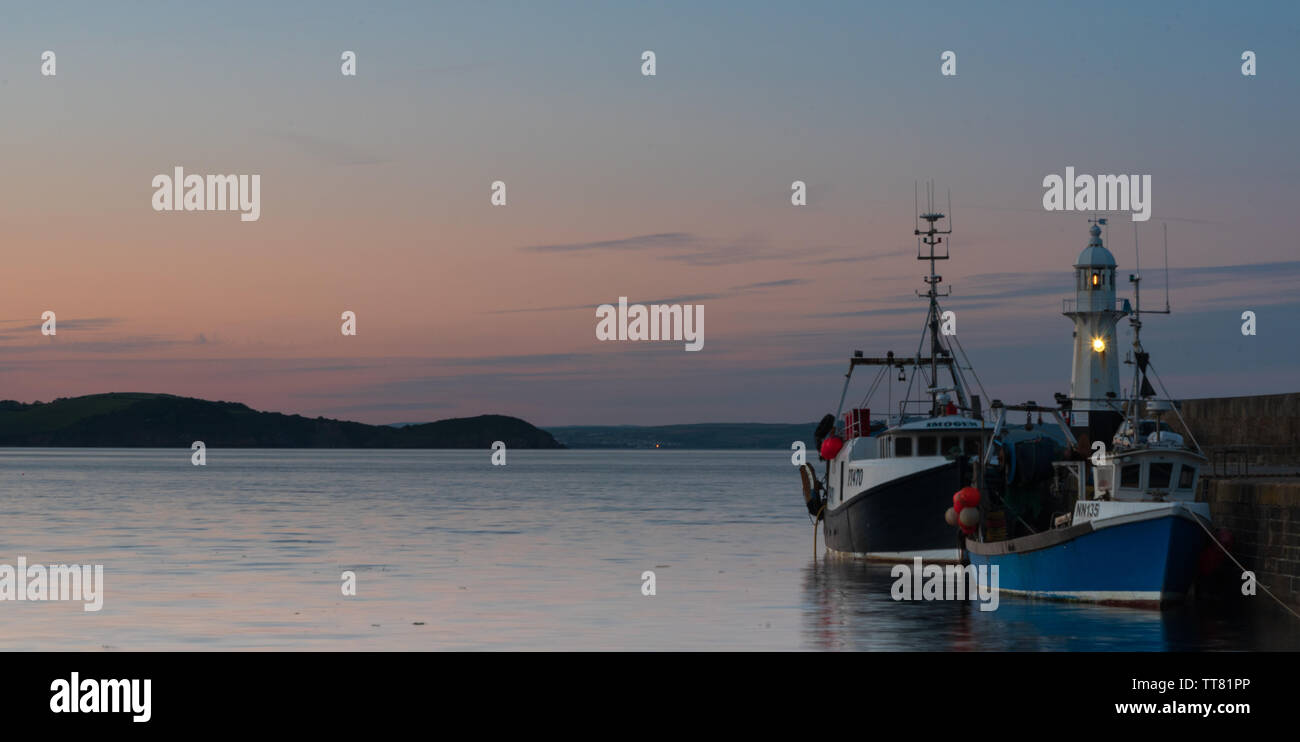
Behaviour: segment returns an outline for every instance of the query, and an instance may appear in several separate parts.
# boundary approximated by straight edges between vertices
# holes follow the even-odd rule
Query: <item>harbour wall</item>
[[[1300,470],[1300,392],[1266,395],[1183,400],[1179,405],[1181,414],[1192,434],[1209,456],[1219,464],[1221,470],[1225,467],[1276,466],[1280,465],[1294,467],[1292,474]],[[1165,417],[1178,432],[1185,432],[1176,420]]]
[[[1211,459],[1205,467],[1197,499],[1209,503],[1215,527],[1225,529],[1232,534],[1231,553],[1280,599],[1293,606],[1300,606],[1300,392],[1254,396],[1188,399],[1178,403],[1185,427],[1166,416],[1173,429],[1186,435],[1189,431]],[[1223,570],[1225,577],[1212,592],[1240,592],[1242,582],[1239,575],[1226,575],[1237,570],[1229,564]],[[1268,600],[1261,589],[1256,597]]]
[[[1215,527],[1229,530],[1232,540],[1230,551],[1243,566],[1255,573],[1258,583],[1268,587],[1275,596],[1293,606],[1300,606],[1300,478],[1286,477],[1282,478],[1211,478],[1204,480],[1197,499],[1209,503]],[[1221,581],[1219,590],[1240,592],[1242,581],[1238,576]],[[1262,589],[1255,596],[1264,601],[1269,600]]]

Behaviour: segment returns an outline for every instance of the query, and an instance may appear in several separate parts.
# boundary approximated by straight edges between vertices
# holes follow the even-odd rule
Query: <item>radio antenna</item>
[[[1170,311],[1169,292],[1168,252],[1167,231],[1167,222],[1162,223],[1164,238],[1165,275],[1166,291],[1166,311]]]
[[[1135,257],[1135,272],[1140,275],[1140,253],[1138,245],[1138,227],[1136,222],[1134,222],[1134,235]]]
[[[951,191],[950,187],[947,191],[947,195],[948,207],[947,211],[948,231],[952,232],[952,219],[951,196]],[[951,247],[951,239],[949,244]]]
[[[919,204],[918,183],[914,179],[914,228],[915,232],[919,233]]]

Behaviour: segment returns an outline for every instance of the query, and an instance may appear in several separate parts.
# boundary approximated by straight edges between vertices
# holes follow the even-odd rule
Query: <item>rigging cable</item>
[[[859,404],[859,407],[866,405],[875,393],[884,374],[889,370],[889,366],[882,366],[871,386],[868,391]]]
[[[1203,521],[1203,516],[1193,512],[1196,521],[1206,533],[1210,540],[1222,550],[1243,573],[1249,572],[1253,575],[1252,571],[1246,569],[1228,550],[1209,529]],[[1300,613],[1298,613],[1275,595],[1261,582],[1256,580],[1255,584],[1264,590],[1266,594],[1294,616],[1300,619]]]
[[[1170,406],[1175,413],[1187,434],[1192,439],[1197,451],[1203,453],[1190,428],[1182,417],[1177,405],[1173,403],[1173,398],[1169,395],[1160,378],[1156,373],[1153,365],[1148,357],[1146,364],[1152,375],[1156,377],[1157,382],[1162,392],[1170,402]]]
[[[955,333],[951,337],[956,344],[963,358],[967,361],[968,368],[971,372],[985,400],[989,399],[986,391],[983,386],[981,381],[970,360]]]

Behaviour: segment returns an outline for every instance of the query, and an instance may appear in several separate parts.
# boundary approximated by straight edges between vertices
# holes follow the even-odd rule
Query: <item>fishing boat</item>
[[[966,371],[978,380],[954,333],[944,331],[947,322],[939,300],[951,292],[939,289],[943,279],[936,271],[936,262],[950,258],[943,238],[952,233],[950,218],[934,209],[933,186],[927,186],[928,209],[919,215],[914,233],[918,241],[917,260],[929,262],[929,274],[923,278],[928,309],[916,353],[907,357],[890,351],[882,356],[868,356],[857,350],[851,356],[837,412],[824,416],[813,437],[823,468],[820,474],[811,463],[801,468],[805,501],[815,529],[820,521],[828,551],[834,555],[889,562],[909,562],[917,556],[930,561],[953,562],[962,559],[961,538],[934,517],[935,509],[950,503],[953,492],[971,481],[989,434],[981,409],[981,396],[970,392]],[[856,370],[866,365],[878,368],[863,402],[846,412],[845,401]],[[872,420],[870,402],[885,387],[887,415]],[[905,387],[894,410],[894,374]]]
[[[1158,396],[1150,379],[1160,382],[1141,340],[1140,274],[1129,275],[1136,301],[1117,309],[1113,296],[1115,262],[1101,244],[1098,225],[1093,224],[1092,241],[1075,268],[1081,272],[1077,299],[1066,316],[1111,313],[1127,316],[1133,331],[1132,351],[1125,363],[1133,366],[1133,380],[1127,400],[1113,394],[1089,399],[1059,395],[1054,409],[1032,405],[1005,406],[995,400],[992,439],[986,452],[978,531],[965,541],[966,558],[987,585],[991,568],[997,568],[1000,591],[1042,598],[1133,605],[1159,606],[1184,598],[1192,587],[1200,555],[1208,545],[1210,506],[1194,501],[1199,474],[1207,459],[1171,398]],[[1029,480],[1015,473],[1015,452],[1003,444],[1003,427],[1008,411],[1051,412],[1066,442],[1048,477]],[[1073,405],[1094,402],[1093,410],[1115,409],[1122,418],[1108,446],[1093,440],[1090,452],[1082,450],[1066,421]],[[1112,336],[1080,337],[1079,342],[1100,356],[1112,343]],[[1106,358],[1098,365],[1081,364],[1076,350],[1076,368],[1104,379]],[[1177,418],[1187,436],[1176,433],[1165,417]],[[1048,504],[1028,513],[1027,503]]]

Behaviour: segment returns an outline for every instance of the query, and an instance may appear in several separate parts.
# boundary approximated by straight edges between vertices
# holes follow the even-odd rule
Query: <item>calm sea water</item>
[[[95,614],[72,602],[0,602],[0,650],[308,649],[313,650],[740,650],[995,650],[1299,649],[1300,623],[1259,597],[1252,611],[1205,605],[1164,612],[1004,599],[996,611],[982,612],[969,603],[892,601],[888,569],[814,557],[812,535],[788,452],[510,451],[506,467],[491,467],[489,451],[328,451],[208,450],[207,467],[191,466],[189,450],[65,449],[0,449],[0,562],[104,564],[104,608]],[[357,574],[357,596],[341,595],[341,572]],[[641,574],[655,571],[657,595],[643,597]]]

